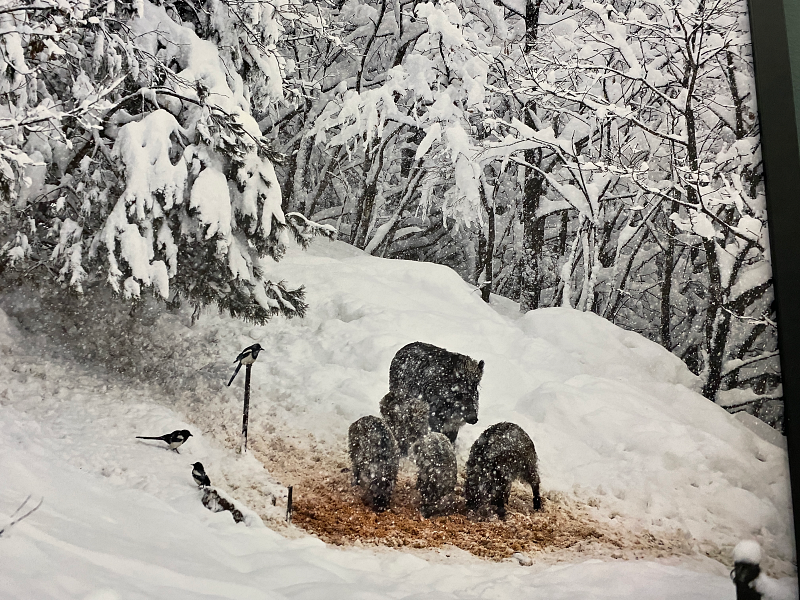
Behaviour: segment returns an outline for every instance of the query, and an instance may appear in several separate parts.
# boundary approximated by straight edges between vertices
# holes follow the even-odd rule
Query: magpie
[[[205,471],[203,466],[201,462],[197,462],[193,464],[192,477],[199,487],[203,487],[210,486],[210,480]]]
[[[156,437],[135,436],[139,439],[160,440],[165,442],[169,445],[169,449],[173,450],[177,453],[179,453],[177,449],[180,446],[192,435],[188,430],[176,430],[171,433]]]
[[[242,365],[249,365],[254,363],[260,351],[263,350],[259,343],[256,343],[246,348],[235,358],[234,362],[238,362],[235,370],[227,385],[230,386],[240,369]]]

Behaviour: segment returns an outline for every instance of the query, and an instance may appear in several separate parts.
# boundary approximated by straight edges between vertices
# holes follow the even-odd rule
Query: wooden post
[[[286,519],[287,522],[291,523],[292,519],[292,494],[293,486],[288,486],[287,510]]]
[[[244,396],[243,419],[242,431],[243,441],[241,449],[241,453],[245,453],[247,448],[248,425],[249,413],[250,389],[250,380],[252,364],[246,364]]]

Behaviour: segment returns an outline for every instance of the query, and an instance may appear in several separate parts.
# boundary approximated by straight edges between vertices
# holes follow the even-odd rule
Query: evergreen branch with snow
[[[329,225],[317,223],[296,212],[291,212],[286,214],[287,223],[297,243],[306,248],[313,238],[317,236],[323,236],[329,239],[335,239],[337,232],[336,228]]]
[[[79,2],[60,4],[57,11],[19,9],[0,15],[0,20],[14,32],[0,41],[14,59],[12,70],[0,75],[0,84],[18,89],[0,127],[20,131],[19,142],[0,145],[0,185],[7,189],[0,202],[8,217],[0,226],[0,243],[5,244],[3,277],[17,279],[51,278],[77,293],[87,293],[108,283],[121,299],[135,302],[148,289],[159,299],[178,305],[183,298],[196,308],[212,304],[236,317],[262,324],[274,315],[299,316],[306,310],[302,288],[265,280],[261,259],[278,259],[284,254],[287,231],[306,244],[308,236],[328,232],[323,225],[289,223],[281,208],[281,191],[272,162],[282,158],[261,135],[243,81],[269,81],[269,101],[281,100],[282,70],[274,46],[280,35],[279,16],[268,6],[232,2],[189,13],[145,1],[129,3]],[[250,63],[243,62],[241,52],[249,53]],[[217,47],[211,39],[226,41]]]

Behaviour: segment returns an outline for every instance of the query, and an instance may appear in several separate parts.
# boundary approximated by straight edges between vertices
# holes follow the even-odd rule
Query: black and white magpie
[[[177,448],[183,444],[192,434],[187,430],[176,430],[162,436],[155,437],[135,436],[139,439],[160,440],[165,442],[169,445],[169,449],[171,449],[178,453]]]
[[[203,487],[210,486],[210,480],[205,471],[203,466],[201,462],[197,462],[193,464],[192,477],[199,487]]]
[[[227,385],[230,386],[240,369],[242,365],[249,365],[254,363],[260,351],[263,350],[259,343],[256,343],[246,348],[235,358],[234,362],[238,362],[235,370]]]

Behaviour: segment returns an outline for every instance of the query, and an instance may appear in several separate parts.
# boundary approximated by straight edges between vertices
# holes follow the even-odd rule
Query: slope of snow
[[[283,598],[304,599],[452,598],[526,597],[547,599],[618,598],[733,599],[732,588],[725,575],[711,575],[651,562],[608,563],[596,560],[541,569],[520,567],[509,563],[494,564],[466,558],[446,564],[398,552],[335,549],[311,537],[289,540],[262,526],[235,525],[227,513],[211,513],[200,505],[200,493],[191,482],[186,465],[204,452],[191,439],[180,456],[143,444],[137,446],[125,437],[65,438],[6,405],[0,409],[0,468],[4,475],[0,506],[5,512],[28,494],[45,498],[41,509],[0,537],[0,597],[11,599],[62,599],[107,600],[165,598],[176,600],[204,597],[238,600]],[[140,484],[124,484],[112,474],[89,473],[64,461],[61,453],[73,451],[76,444],[91,449],[92,460],[108,462]],[[159,407],[142,408],[140,416],[160,412]],[[66,411],[59,420],[64,424],[71,419]],[[89,425],[83,435],[92,435]]]
[[[640,335],[623,330],[593,314],[558,308],[533,311],[520,318],[508,319],[482,302],[477,292],[447,267],[363,256],[342,244],[316,244],[308,253],[295,253],[272,269],[275,276],[305,282],[312,309],[303,321],[284,321],[249,332],[253,338],[269,349],[253,370],[262,403],[284,408],[286,420],[319,436],[342,440],[351,421],[365,414],[378,414],[378,402],[388,387],[388,367],[395,352],[409,341],[426,341],[485,361],[479,423],[463,428],[458,441],[459,459],[465,459],[472,441],[489,425],[506,420],[518,423],[533,437],[539,455],[543,489],[570,493],[605,504],[613,511],[639,516],[644,527],[668,526],[731,549],[742,537],[756,538],[769,553],[789,562],[795,559],[786,451],[760,439],[728,413],[693,391],[697,380],[677,357]]]
[[[279,265],[270,265],[270,278],[305,283],[311,308],[305,320],[275,320],[264,327],[252,327],[209,312],[192,328],[184,315],[161,314],[150,330],[146,372],[192,390],[172,396],[60,358],[39,359],[33,337],[25,338],[0,311],[0,517],[9,515],[28,494],[45,499],[41,509],[0,537],[0,596],[15,598],[150,598],[154,597],[283,598],[491,598],[506,597],[565,598],[734,598],[726,567],[712,560],[668,564],[643,561],[590,561],[552,566],[485,562],[457,553],[449,560],[433,555],[329,547],[308,535],[287,539],[267,528],[249,511],[246,525],[235,525],[227,513],[210,514],[203,506],[190,474],[192,461],[203,461],[213,483],[245,502],[256,513],[280,519],[285,491],[252,456],[237,456],[225,432],[240,426],[242,375],[226,389],[234,355],[255,340],[267,348],[253,367],[250,438],[273,435],[309,442],[329,451],[342,451],[348,425],[362,414],[378,414],[378,401],[387,390],[390,359],[402,345],[419,339],[485,360],[479,423],[462,429],[457,446],[460,462],[482,430],[501,419],[518,423],[533,437],[540,459],[543,492],[561,492],[593,505],[610,520],[616,513],[653,532],[681,530],[703,552],[709,543],[728,555],[740,539],[755,538],[783,573],[790,572],[794,555],[786,451],[763,440],[694,391],[695,379],[674,356],[638,335],[621,330],[593,315],[554,308],[516,316],[501,298],[488,307],[471,287],[446,267],[368,257],[346,245],[320,241],[305,252],[293,249]],[[158,435],[184,426],[196,435],[175,454],[159,443],[133,439],[135,435]],[[89,345],[89,331],[75,333]]]

